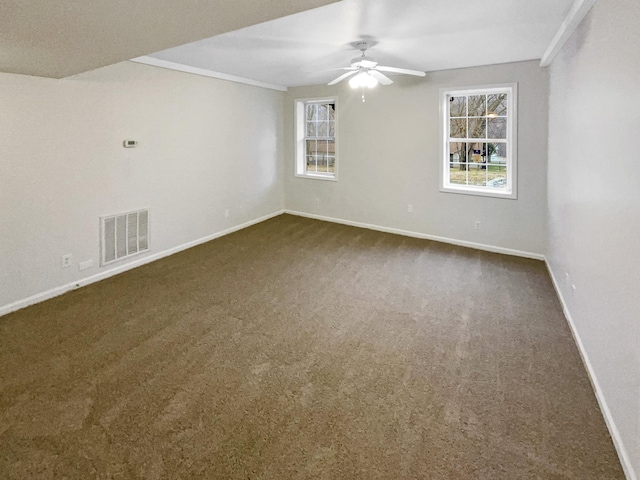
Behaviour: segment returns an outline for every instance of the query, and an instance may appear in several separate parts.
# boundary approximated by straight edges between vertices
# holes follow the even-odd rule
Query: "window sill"
[[[446,186],[442,186],[439,192],[468,195],[489,197],[498,198],[509,199],[513,200],[517,199],[517,193],[513,191],[495,189],[489,189],[485,187],[479,187],[475,188],[466,186],[462,187]]]
[[[338,175],[333,175],[313,174],[309,173],[303,174],[297,174],[296,172],[295,177],[300,178],[310,179],[317,180],[334,181],[338,181],[337,176]]]

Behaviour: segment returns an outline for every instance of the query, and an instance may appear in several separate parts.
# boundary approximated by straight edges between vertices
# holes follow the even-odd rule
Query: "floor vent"
[[[135,211],[109,216],[100,217],[101,235],[101,265],[107,265],[111,263],[137,254],[149,250],[149,209]]]

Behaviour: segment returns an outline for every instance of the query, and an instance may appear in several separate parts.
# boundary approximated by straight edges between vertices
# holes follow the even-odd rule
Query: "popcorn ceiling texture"
[[[287,215],[280,217],[0,318],[0,477],[9,479],[88,478],[339,479],[624,479],[618,459],[543,263]]]

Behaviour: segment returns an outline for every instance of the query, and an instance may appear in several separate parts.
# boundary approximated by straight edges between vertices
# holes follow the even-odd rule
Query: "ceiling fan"
[[[354,47],[361,51],[361,56],[352,59],[350,67],[339,68],[339,70],[349,70],[327,84],[334,85],[350,77],[349,84],[352,88],[373,88],[379,83],[383,85],[389,85],[394,82],[381,72],[397,73],[424,77],[426,72],[401,68],[378,65],[377,61],[371,57],[367,57],[365,53],[371,44],[365,41],[355,42]]]

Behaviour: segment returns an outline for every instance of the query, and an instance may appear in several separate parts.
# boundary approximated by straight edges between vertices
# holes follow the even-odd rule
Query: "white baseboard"
[[[547,259],[545,263],[557,295],[561,303],[564,314],[575,342],[577,346],[583,363],[595,393],[596,398],[615,447],[627,480],[638,480],[630,459],[611,413],[588,355],[569,310],[556,278]]]
[[[264,221],[284,213],[284,209],[264,216],[218,232],[164,251],[149,255],[119,266],[103,271],[99,273],[28,297],[0,307],[0,316],[2,316],[15,311],[55,297],[70,291],[105,279],[140,266],[207,242]]]
[[[71,290],[79,288],[176,253],[264,221],[284,213],[374,230],[418,238],[427,239],[487,251],[535,259],[544,260],[544,255],[464,241],[393,228],[359,222],[289,210],[281,210],[224,230],[161,252],[148,255],[99,273],[25,298],[0,307],[0,317],[12,312],[63,294]]]
[[[405,230],[353,221],[302,212],[290,210],[285,210],[284,213],[336,223],[389,233],[417,238],[430,240],[491,252],[540,260],[545,261],[545,255],[512,249],[443,237]]]

